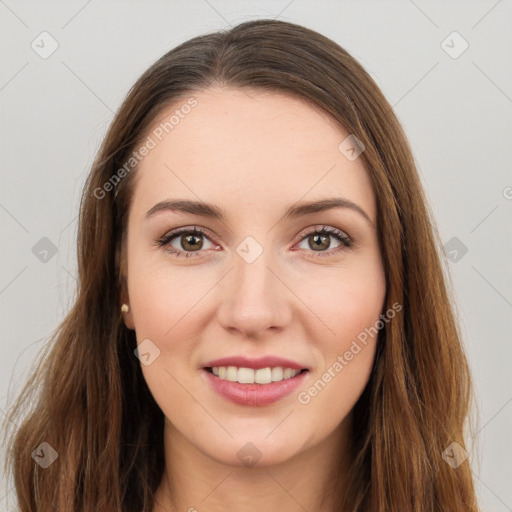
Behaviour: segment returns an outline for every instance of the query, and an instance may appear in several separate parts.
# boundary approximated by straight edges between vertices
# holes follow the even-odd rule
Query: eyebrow
[[[226,211],[219,207],[208,203],[189,200],[177,200],[164,200],[154,205],[146,214],[146,219],[151,217],[157,213],[163,211],[172,211],[192,214],[204,217],[207,217],[225,221],[227,216]],[[312,202],[305,202],[289,205],[284,212],[283,218],[286,219],[308,215],[337,208],[347,208],[357,212],[362,216],[373,226],[375,225],[368,215],[360,206],[348,199],[344,198],[334,197]]]

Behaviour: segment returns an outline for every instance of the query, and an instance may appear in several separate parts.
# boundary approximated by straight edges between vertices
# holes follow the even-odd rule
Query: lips
[[[262,369],[268,367],[272,368],[277,367],[288,368],[301,371],[305,369],[308,370],[307,366],[303,365],[294,361],[276,356],[266,356],[258,358],[249,358],[242,356],[231,356],[210,361],[203,365],[204,368],[223,367],[234,366],[232,367],[243,368]]]
[[[276,402],[286,397],[303,382],[308,373],[309,369],[294,361],[274,356],[267,356],[255,359],[250,359],[243,356],[233,356],[209,361],[202,369],[202,374],[213,390],[222,397],[238,405],[255,406],[265,406]]]

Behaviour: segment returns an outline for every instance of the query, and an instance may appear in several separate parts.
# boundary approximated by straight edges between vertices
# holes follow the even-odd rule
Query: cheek
[[[363,391],[372,369],[379,333],[385,324],[380,320],[386,291],[384,270],[376,258],[366,262],[362,261],[357,265],[341,269],[337,273],[331,272],[328,280],[317,275],[316,285],[310,288],[308,300],[317,317],[315,321],[308,325],[308,336],[317,354],[318,365],[315,369],[314,379],[303,400],[298,402],[303,404],[315,401],[320,410],[325,407],[334,413],[333,406],[336,410],[331,419],[335,422],[348,413]]]
[[[190,269],[175,267],[161,255],[153,254],[149,256],[143,253],[134,253],[130,263],[130,268],[128,285],[130,300],[133,306],[134,318],[138,338],[147,337],[161,340],[190,338],[194,333],[189,329],[197,327],[197,316],[196,311],[200,309],[200,302],[211,286],[212,276],[208,277],[208,271],[201,272],[198,266],[194,269],[193,280]]]
[[[378,326],[386,289],[375,282],[373,288],[363,289],[345,282],[345,287],[330,296],[338,297],[336,301],[324,301],[323,318],[333,332],[330,336],[324,337],[315,336],[311,332],[311,339],[316,340],[317,359],[319,363],[307,384],[298,394],[297,399],[304,418],[322,418],[322,427],[315,435],[319,438],[331,432],[348,416],[367,385],[372,369],[380,330]]]
[[[298,407],[297,412],[301,416],[303,424],[316,424],[312,438],[313,444],[331,433],[347,418],[366,387],[370,376],[375,353],[375,343],[360,348],[358,353],[354,353],[350,362],[342,353],[339,360],[335,359],[309,382],[307,386],[297,396]]]
[[[338,354],[347,350],[353,340],[378,321],[383,308],[386,290],[384,271],[377,258],[373,258],[366,261],[360,261],[353,265],[331,271],[322,275],[317,274],[315,279],[307,282],[307,302],[319,322],[315,322],[316,326],[326,335],[321,343],[325,355],[332,356],[334,351]],[[318,340],[318,330],[316,337],[313,330],[309,335]]]
[[[204,288],[200,279],[190,283],[190,276],[186,276],[185,272],[162,265],[152,265],[149,259],[144,262],[141,258],[140,263],[134,258],[130,268],[132,280],[129,284],[130,301],[133,305],[137,339],[139,345],[147,339],[151,340],[158,349],[158,355],[150,365],[144,365],[141,358],[141,367],[144,378],[154,398],[162,411],[173,423],[180,425],[184,422],[183,428],[185,431],[190,417],[200,418],[202,412],[191,406],[191,397],[190,374],[198,370],[194,366],[194,352],[199,333],[204,328],[202,322],[206,320],[200,316],[201,308],[200,300],[209,287]]]

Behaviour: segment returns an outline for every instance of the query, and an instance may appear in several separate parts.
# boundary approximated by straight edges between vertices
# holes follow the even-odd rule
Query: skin
[[[297,395],[311,387],[350,347],[359,334],[376,323],[383,309],[386,286],[376,230],[376,204],[370,180],[360,157],[350,162],[337,147],[349,135],[329,114],[294,97],[276,92],[215,87],[193,94],[199,104],[140,162],[128,221],[127,252],[127,290],[123,301],[131,306],[124,323],[136,332],[138,343],[149,338],[161,352],[149,366],[141,365],[147,384],[165,417],[165,468],[153,512],[184,510],[292,511],[315,510],[333,510],[333,487],[338,473],[342,493],[343,476],[351,460],[350,445],[351,412],[369,379],[378,338],[368,338],[368,344],[306,405],[299,403]],[[270,406],[254,407],[233,404],[216,394],[208,385],[201,369],[207,361],[237,353],[249,356],[277,355],[305,364],[310,370],[299,390]],[[226,210],[226,221],[165,210],[145,220],[146,212],[161,200],[181,198],[212,203]],[[363,208],[370,220],[350,208],[339,208],[290,219],[282,219],[286,205],[319,199],[344,196]],[[202,227],[211,236],[192,241],[199,251],[191,250],[184,233],[169,243],[177,250],[195,252],[193,257],[176,257],[154,242],[177,227]],[[347,249],[332,235],[317,251],[308,234],[325,226],[340,229],[357,244]],[[247,263],[235,250],[248,235],[254,238],[264,251],[253,263]],[[250,441],[262,455],[256,466],[246,467],[236,453]],[[184,102],[173,104],[154,122],[155,127]]]

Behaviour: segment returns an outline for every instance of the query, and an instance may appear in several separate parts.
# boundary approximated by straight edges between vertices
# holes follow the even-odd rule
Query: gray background
[[[45,340],[63,318],[72,301],[75,284],[75,242],[80,191],[98,146],[117,107],[133,82],[155,60],[177,44],[196,35],[251,19],[273,17],[303,24],[337,41],[365,66],[389,99],[409,138],[449,257],[446,267],[452,278],[466,346],[475,381],[479,412],[477,431],[469,453],[483,511],[512,512],[512,392],[511,365],[512,289],[510,220],[512,207],[512,22],[511,0],[433,2],[424,0],[319,2],[296,0],[250,2],[211,0],[153,2],[101,1],[31,2],[0,0],[1,67],[0,72],[1,146],[0,224],[2,241],[0,283],[2,338],[0,365],[0,416],[18,391]],[[0,492],[0,511],[13,509],[11,489],[4,479]],[[45,59],[30,46],[34,40],[40,52],[51,49],[51,39],[39,35],[46,30],[58,44],[58,49]],[[465,42],[451,33],[456,30],[470,46],[459,56]]]

